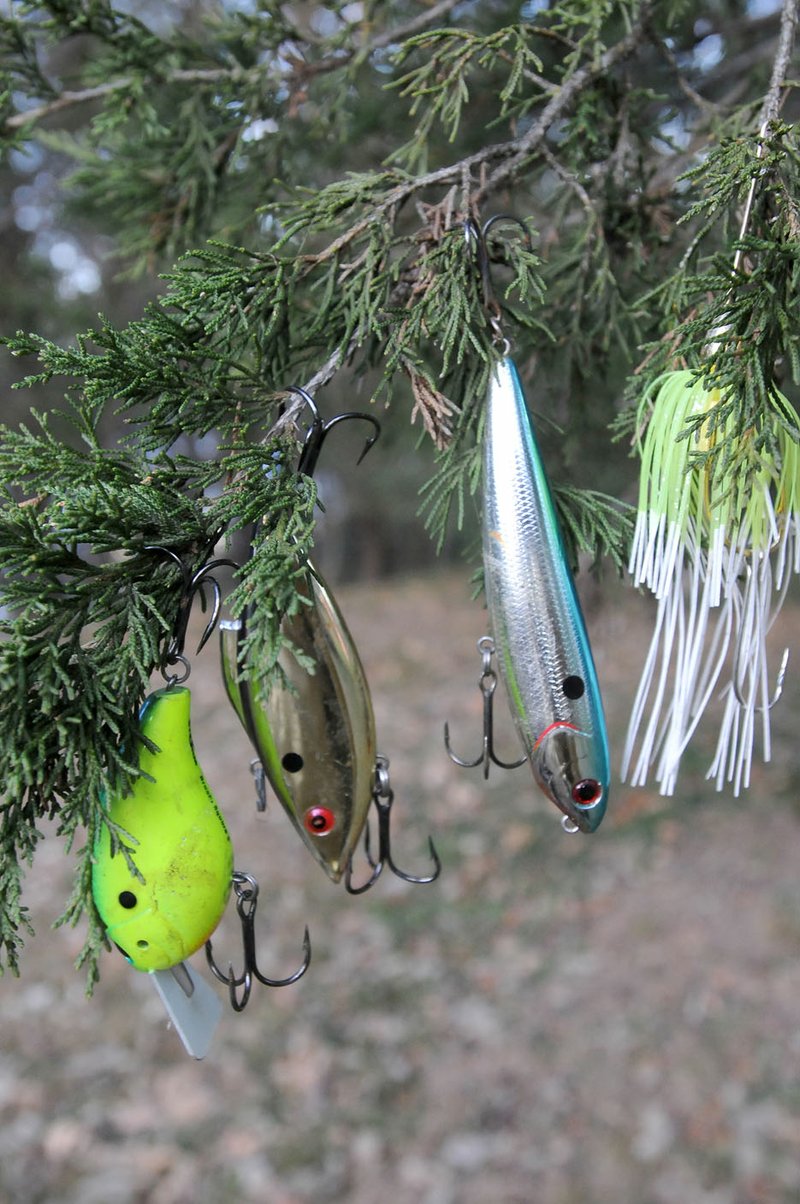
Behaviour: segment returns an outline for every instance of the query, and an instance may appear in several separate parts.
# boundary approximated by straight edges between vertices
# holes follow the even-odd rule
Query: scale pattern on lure
[[[506,689],[514,721],[539,786],[565,815],[565,825],[589,832],[597,829],[606,809],[609,784],[609,755],[600,691],[582,613],[567,560],[554,504],[514,363],[506,356],[494,370],[488,397],[483,454],[484,485],[483,552],[487,601],[500,675]]]
[[[110,830],[104,824],[97,840],[92,875],[92,895],[109,937],[136,969],[146,971],[173,968],[201,947],[217,926],[227,903],[232,881],[232,847],[226,826],[194,754],[190,728],[190,691],[177,685],[155,691],[145,701],[140,713],[140,729],[143,741],[138,760],[140,774],[129,793],[108,800],[108,817],[136,842],[132,855],[141,879],[133,875],[122,851],[112,852]]]
[[[304,590],[306,605],[283,621],[282,634],[314,665],[312,673],[287,650],[279,661],[289,686],[276,682],[266,698],[246,680],[245,626],[239,619],[220,624],[222,671],[228,696],[252,742],[274,792],[306,844],[332,880],[337,883],[345,872],[363,831],[373,795],[376,758],[375,724],[368,684],[354,643],[334,598],[316,570],[309,564],[306,568]]]

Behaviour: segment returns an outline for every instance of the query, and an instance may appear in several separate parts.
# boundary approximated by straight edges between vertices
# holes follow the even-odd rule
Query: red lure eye
[[[574,802],[578,805],[584,807],[592,806],[598,802],[602,795],[602,786],[596,779],[583,779],[575,784],[572,790],[572,797]]]
[[[316,836],[326,835],[334,828],[336,820],[334,813],[329,809],[323,806],[316,806],[309,809],[304,815],[304,825],[309,833]]]

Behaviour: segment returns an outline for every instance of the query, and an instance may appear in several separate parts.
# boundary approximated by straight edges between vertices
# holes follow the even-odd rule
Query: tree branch
[[[376,49],[381,49],[416,33],[449,14],[460,0],[440,0],[437,4],[405,24],[379,34],[359,49],[352,47],[344,52],[315,64],[296,64],[294,74],[304,77],[338,69],[349,63],[357,54],[365,55]],[[128,74],[95,86],[77,90],[66,90],[53,99],[30,109],[15,114],[6,119],[4,126],[7,131],[14,131],[64,110],[112,95],[130,88],[135,78]],[[190,84],[195,83],[213,83],[223,79],[246,78],[254,73],[237,66],[233,68],[177,69],[164,74],[163,79],[166,83]],[[257,69],[257,74],[262,74],[262,66]]]
[[[638,18],[628,34],[618,43],[603,54],[597,62],[587,64],[569,77],[545,107],[540,116],[529,128],[523,136],[511,144],[514,148],[506,162],[497,167],[494,172],[484,183],[475,200],[480,201],[485,195],[495,190],[518,170],[545,138],[550,127],[569,107],[581,92],[597,78],[609,72],[613,67],[633,53],[646,36],[653,5],[649,2],[643,5]]]
[[[784,0],[781,18],[778,47],[773,65],[769,88],[761,108],[759,125],[761,129],[777,117],[780,107],[782,90],[792,52],[798,19],[799,0]]]
[[[98,85],[79,90],[67,90],[52,100],[30,109],[15,114],[6,119],[4,125],[6,130],[15,130],[69,108],[96,100],[130,88],[134,82],[134,76],[124,76]],[[234,78],[240,70],[221,69],[176,69],[163,77],[167,83],[197,83],[214,82],[223,78]]]
[[[410,20],[406,24],[378,35],[371,41],[371,47],[375,49],[383,48],[396,42],[420,32],[447,15],[459,4],[461,0],[439,0],[439,3],[435,4],[429,9]]]

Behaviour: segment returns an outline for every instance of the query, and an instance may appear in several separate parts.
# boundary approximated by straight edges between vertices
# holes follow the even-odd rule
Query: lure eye
[[[299,772],[303,768],[304,762],[303,758],[299,753],[293,752],[288,752],[283,757],[281,763],[285,771],[292,774]]]
[[[120,893],[118,897],[118,901],[121,906],[126,909],[133,909],[137,904],[137,897],[133,892],[126,890]]]
[[[583,696],[585,689],[585,684],[582,678],[576,675],[570,675],[563,680],[562,687],[563,693],[569,700],[576,700]]]
[[[572,790],[572,797],[574,802],[581,807],[590,807],[596,804],[600,799],[602,795],[602,786],[596,779],[583,779],[575,784]]]
[[[305,813],[304,822],[307,831],[311,834],[317,836],[327,835],[335,825],[336,819],[334,813],[328,808],[321,806],[316,806],[311,808]]]

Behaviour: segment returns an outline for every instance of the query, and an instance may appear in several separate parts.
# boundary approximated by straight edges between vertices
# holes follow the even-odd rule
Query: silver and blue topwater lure
[[[610,773],[606,730],[599,687],[583,616],[567,557],[554,502],[516,368],[498,326],[499,308],[489,292],[485,234],[470,222],[467,236],[478,240],[485,294],[494,332],[503,346],[503,357],[494,369],[488,394],[483,447],[483,557],[488,611],[499,675],[504,684],[515,725],[538,785],[563,813],[565,831],[596,831],[606,810]],[[460,764],[500,763],[492,748],[491,701],[494,685],[489,653],[484,643],[484,749],[477,761]]]

